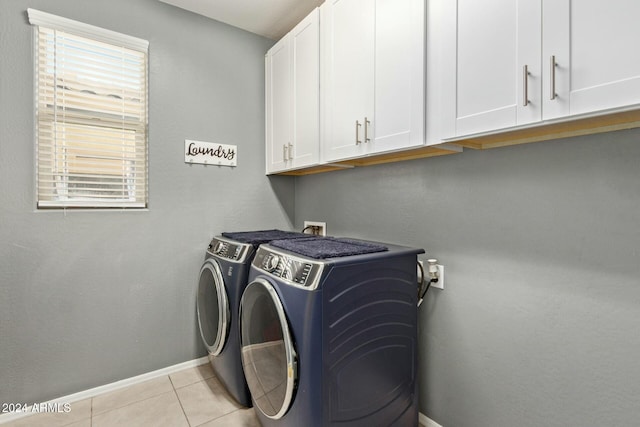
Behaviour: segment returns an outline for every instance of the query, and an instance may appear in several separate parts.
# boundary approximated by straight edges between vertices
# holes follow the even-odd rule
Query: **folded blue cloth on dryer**
[[[252,244],[255,246],[275,240],[282,239],[287,239],[308,238],[310,235],[297,232],[293,232],[274,229],[272,230],[263,230],[239,232],[223,232],[221,236],[242,243]]]
[[[314,237],[310,238],[289,240],[273,240],[270,245],[276,247],[316,259],[321,259],[350,256],[371,253],[387,251],[387,247],[379,244],[347,238]]]

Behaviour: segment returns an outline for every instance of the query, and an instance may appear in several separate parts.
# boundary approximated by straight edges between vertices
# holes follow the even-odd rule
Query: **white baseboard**
[[[427,427],[444,427],[432,420],[422,413],[419,413],[419,422],[422,426]]]
[[[126,387],[139,383],[167,375],[186,369],[208,363],[209,359],[206,356],[201,358],[192,360],[129,378],[93,388],[76,393],[51,400],[43,403],[52,404],[57,404],[71,403],[89,398]],[[6,413],[0,415],[0,424],[4,424],[9,422],[32,414],[28,407],[25,412]]]

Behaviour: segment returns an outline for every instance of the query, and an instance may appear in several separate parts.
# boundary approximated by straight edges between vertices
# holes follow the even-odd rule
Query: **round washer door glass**
[[[292,400],[297,375],[296,362],[296,355],[282,304],[273,286],[264,279],[258,279],[248,285],[243,294],[240,311],[241,333],[241,353],[246,380],[255,404],[267,417],[275,419],[281,418],[288,410]]]
[[[199,325],[200,333],[204,343],[209,353],[215,356],[221,352],[225,344],[229,328],[230,316],[229,304],[222,275],[218,263],[212,260],[207,260],[202,267],[200,273],[197,297],[197,314]]]

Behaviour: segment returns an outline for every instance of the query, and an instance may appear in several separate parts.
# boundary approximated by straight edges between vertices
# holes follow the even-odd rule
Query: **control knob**
[[[223,242],[217,242],[213,250],[214,254],[218,255],[222,253],[224,250],[225,246]]]
[[[266,266],[265,264],[266,269],[268,272],[272,272],[277,269],[278,265],[279,265],[280,257],[276,255],[271,255],[266,261]]]

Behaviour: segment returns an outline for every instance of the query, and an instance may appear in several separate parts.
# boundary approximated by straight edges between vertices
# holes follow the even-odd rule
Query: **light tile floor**
[[[230,397],[215,376],[208,362],[195,368],[191,368],[91,398],[72,403],[70,413],[44,413],[32,415],[1,426],[4,427],[109,427],[113,426],[142,427],[182,427],[259,427],[260,424],[253,410],[241,407]]]

